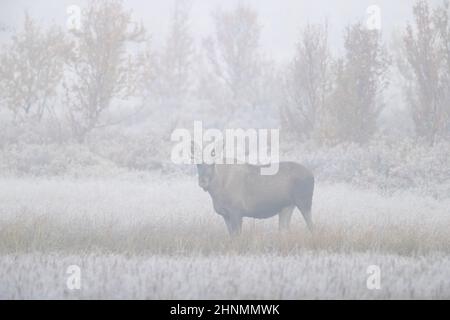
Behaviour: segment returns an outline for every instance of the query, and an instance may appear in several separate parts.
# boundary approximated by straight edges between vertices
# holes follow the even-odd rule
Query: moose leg
[[[233,237],[238,235],[241,233],[242,223],[242,217],[234,215],[230,215],[228,216],[224,216],[224,219],[226,223],[229,234]]]
[[[307,203],[306,204],[304,200],[302,201],[297,203],[297,206],[298,208],[302,214],[311,233],[313,230],[313,226],[311,210],[311,205]]]
[[[293,206],[290,206],[283,208],[279,214],[279,229],[282,230],[287,230],[289,227],[291,218],[295,207]]]
[[[295,198],[295,203],[298,208],[301,212],[306,222],[308,227],[311,232],[313,231],[313,226],[311,210],[312,205],[312,201],[314,186],[314,179],[309,184],[305,184],[298,186]]]
[[[301,211],[303,216],[307,224],[308,228],[312,234],[314,228],[313,225],[311,214],[311,209],[308,210],[306,209],[302,210]]]

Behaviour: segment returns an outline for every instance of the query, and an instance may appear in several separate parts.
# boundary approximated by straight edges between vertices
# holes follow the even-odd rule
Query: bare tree
[[[260,36],[261,27],[258,22],[258,16],[256,12],[250,8],[245,6],[239,5],[233,10],[228,12],[219,10],[214,14],[215,33],[204,41],[204,46],[209,64],[209,68],[212,73],[225,90],[224,96],[228,97],[227,103],[234,110],[240,107],[251,106],[255,106],[258,102],[259,95],[262,91],[257,87],[264,64],[259,48]]]
[[[327,96],[329,93],[331,85],[330,80],[330,71],[331,57],[328,46],[328,29],[327,24],[321,25],[312,25],[308,24],[302,32],[301,39],[298,43],[294,59],[289,65],[283,80],[282,104],[281,109],[281,117],[283,121],[291,131],[295,132],[297,136],[303,138],[311,136],[315,130],[320,131],[320,121],[319,116],[323,113]]]
[[[438,137],[442,137],[449,134],[450,126],[450,45],[449,1],[433,10],[430,9],[426,1],[418,1],[413,8],[414,18],[414,26],[408,24],[403,40],[404,44],[402,53],[406,58],[403,64],[399,64],[400,70],[405,78],[405,97],[411,110],[417,136],[426,140],[429,144],[433,144]]]
[[[0,99],[7,108],[12,111],[16,120],[30,119],[40,121],[46,112],[51,111],[57,94],[57,89],[63,74],[64,54],[67,50],[65,38],[61,30],[56,27],[51,27],[46,30],[40,26],[26,14],[22,30],[13,35],[11,44],[3,47],[0,56]]]
[[[335,63],[334,70],[335,83],[333,91],[327,104],[328,136],[337,142],[342,141],[349,141],[361,143],[367,142],[376,130],[378,117],[383,107],[382,92],[388,84],[387,73],[390,62],[381,40],[381,35],[379,31],[366,29],[360,22],[346,27],[344,47],[346,54]]]
[[[92,1],[84,13],[80,29],[72,31],[74,42],[73,54],[68,64],[68,74],[65,82],[66,102],[69,109],[69,117],[75,137],[79,142],[83,142],[87,134],[93,129],[104,124],[99,124],[100,118],[104,112],[110,108],[114,99],[125,99],[136,92],[138,76],[136,60],[127,51],[127,45],[139,43],[145,40],[145,29],[131,20],[131,13],[124,9],[121,1],[111,0],[113,1]]]

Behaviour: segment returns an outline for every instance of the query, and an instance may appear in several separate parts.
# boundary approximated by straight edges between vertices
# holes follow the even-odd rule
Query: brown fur
[[[211,195],[215,211],[223,216],[231,236],[240,233],[243,217],[262,219],[271,217],[280,214],[280,228],[287,228],[294,208],[297,207],[301,212],[310,230],[312,230],[311,208],[314,185],[314,176],[310,171],[298,163],[290,162],[280,162],[278,174],[272,175],[260,175],[260,166],[245,164],[215,164],[211,165],[203,164],[197,165],[199,176],[199,185]]]

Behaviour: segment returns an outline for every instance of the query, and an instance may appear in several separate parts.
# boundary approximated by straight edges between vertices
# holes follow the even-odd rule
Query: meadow
[[[387,195],[371,189],[364,189],[344,183],[318,182],[314,196],[313,215],[316,227],[314,234],[309,233],[299,212],[294,215],[290,231],[279,232],[276,217],[266,220],[244,219],[243,234],[236,239],[229,238],[222,218],[213,211],[209,195],[200,189],[194,176],[156,173],[118,176],[113,178],[4,178],[0,180],[0,298],[111,298],[166,299],[209,298],[215,299],[256,298],[268,299],[363,298],[450,298],[450,198],[437,199],[406,190]],[[81,290],[68,290],[66,267],[77,264],[81,268],[82,282]],[[366,285],[368,276],[367,267],[378,265],[381,271],[381,290],[369,290]]]

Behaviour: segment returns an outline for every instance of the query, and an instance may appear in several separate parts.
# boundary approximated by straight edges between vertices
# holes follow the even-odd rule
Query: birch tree
[[[79,142],[83,142],[90,131],[105,124],[100,123],[101,117],[111,106],[115,99],[126,99],[136,93],[139,79],[138,66],[134,56],[127,52],[127,46],[140,43],[145,40],[145,31],[143,27],[132,20],[131,13],[125,10],[121,1],[92,1],[83,14],[80,29],[72,30],[73,42],[73,48],[72,55],[68,63],[68,73],[65,83],[66,103],[69,110],[69,120],[75,137]]]
[[[52,112],[57,96],[57,90],[62,81],[65,53],[68,49],[63,32],[55,26],[45,29],[39,25],[26,14],[23,26],[21,30],[13,34],[11,43],[3,46],[0,55],[0,99],[3,105],[13,113],[15,120],[22,121],[27,120],[40,121],[45,114]]]

